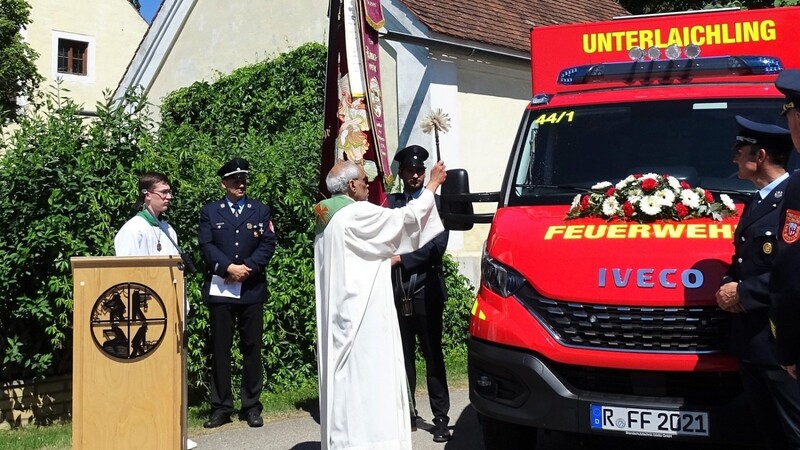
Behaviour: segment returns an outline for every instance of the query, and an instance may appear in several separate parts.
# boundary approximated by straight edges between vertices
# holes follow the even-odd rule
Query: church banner
[[[362,166],[370,179],[370,201],[377,204],[385,204],[387,186],[392,182],[385,138],[380,78],[378,31],[384,24],[379,0],[330,0],[330,23],[325,95],[324,130],[320,176],[320,193],[322,197],[329,197],[324,179],[327,173],[336,161],[347,159]]]

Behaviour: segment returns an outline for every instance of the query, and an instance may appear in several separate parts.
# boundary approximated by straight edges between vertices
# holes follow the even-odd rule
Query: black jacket
[[[233,303],[248,304],[265,302],[267,296],[267,287],[266,268],[275,251],[276,237],[272,229],[270,208],[262,203],[247,197],[243,208],[239,216],[235,217],[224,196],[221,200],[206,204],[201,210],[198,236],[200,248],[205,262],[203,298],[208,303]],[[253,270],[242,286],[240,299],[209,295],[210,283],[213,274],[224,278],[228,275],[226,269],[231,264],[244,264]]]
[[[775,339],[773,343],[773,353],[780,364],[789,365],[797,363],[800,355],[800,172],[794,171],[786,187],[785,198],[780,214],[776,257],[769,286],[771,305],[769,314],[774,327]]]
[[[781,203],[786,196],[785,190],[788,180],[784,180],[769,193],[768,197],[760,201],[754,200],[747,205],[739,221],[734,237],[735,250],[730,268],[722,280],[723,284],[732,281],[738,282],[737,292],[745,313],[732,314],[732,352],[743,360],[758,364],[777,365],[770,350],[768,309],[770,302],[769,289],[770,275],[776,256]]]
[[[413,252],[401,255],[401,263],[400,274],[402,285],[396,283],[397,276],[394,272],[398,269],[393,269],[393,282],[396,300],[400,300],[403,291],[410,295],[425,290],[424,301],[429,302],[446,302],[446,292],[442,270],[442,261],[449,239],[449,231],[445,230],[421,248]],[[388,196],[387,200],[389,209],[400,208],[406,205],[405,193],[395,193]],[[415,286],[410,286],[411,278],[416,273]],[[415,303],[414,309],[424,308],[424,305]],[[438,208],[439,202],[439,196],[435,195],[435,200]]]

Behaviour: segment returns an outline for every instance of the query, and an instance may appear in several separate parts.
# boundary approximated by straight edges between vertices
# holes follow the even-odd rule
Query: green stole
[[[317,203],[314,208],[316,220],[315,234],[319,234],[322,233],[334,215],[343,208],[355,202],[356,201],[346,195],[335,195],[335,196]]]
[[[137,213],[137,216],[139,216],[145,219],[149,225],[156,227],[160,227],[160,225],[157,219],[148,211],[144,209]]]

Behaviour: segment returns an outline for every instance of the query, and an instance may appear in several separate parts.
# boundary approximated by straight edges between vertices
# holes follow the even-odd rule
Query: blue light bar
[[[599,82],[608,82],[619,81],[629,83],[636,82],[663,81],[701,77],[708,77],[734,75],[739,76],[777,74],[785,68],[779,58],[764,56],[721,56],[690,59],[663,60],[605,63],[594,65],[586,65],[571,67],[561,71],[557,80],[558,84],[565,85],[578,85]]]

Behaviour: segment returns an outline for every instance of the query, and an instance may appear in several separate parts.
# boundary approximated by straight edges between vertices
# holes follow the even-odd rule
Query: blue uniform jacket
[[[795,171],[790,178],[786,187],[785,198],[781,210],[775,263],[769,285],[771,305],[769,315],[774,326],[775,339],[773,343],[773,352],[778,362],[782,365],[796,364],[800,356],[800,171]]]
[[[270,208],[262,203],[247,197],[239,217],[235,217],[224,196],[221,200],[206,204],[201,210],[198,236],[200,248],[205,262],[203,300],[209,303],[231,303],[248,304],[265,302],[268,291],[266,273],[266,268],[275,251],[276,237],[272,229]],[[209,295],[210,283],[213,274],[224,278],[228,275],[226,269],[231,264],[244,264],[252,270],[250,275],[242,285],[241,298],[237,299]]]
[[[737,292],[745,313],[732,314],[732,325],[731,336],[732,352],[742,359],[753,363],[778,366],[770,351],[768,310],[770,304],[769,287],[770,275],[777,250],[780,209],[785,193],[788,178],[775,187],[766,198],[759,201],[751,201],[744,210],[734,235],[734,244],[735,250],[730,268],[722,280],[723,284],[732,281],[738,282]]]

